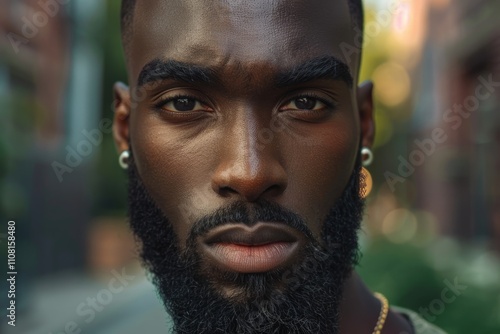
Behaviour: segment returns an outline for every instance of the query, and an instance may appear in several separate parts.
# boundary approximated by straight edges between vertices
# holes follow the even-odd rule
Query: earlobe
[[[118,151],[121,152],[129,149],[129,120],[131,108],[130,93],[129,87],[122,82],[116,82],[113,88],[114,94],[114,111],[113,134],[116,146]]]
[[[363,147],[367,147],[369,148],[373,146],[375,131],[375,125],[373,112],[374,107],[373,100],[373,82],[369,81],[365,81],[359,85],[357,92],[357,97],[358,111],[360,119],[361,133],[361,143]]]

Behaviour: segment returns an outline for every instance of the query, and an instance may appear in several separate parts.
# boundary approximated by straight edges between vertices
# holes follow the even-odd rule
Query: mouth
[[[220,268],[224,270],[241,273],[260,273],[269,271],[284,266],[293,261],[297,254],[303,241],[303,237],[300,232],[281,223],[268,223],[260,222],[250,227],[243,224],[228,224],[214,229],[202,238],[202,248],[209,261]]]

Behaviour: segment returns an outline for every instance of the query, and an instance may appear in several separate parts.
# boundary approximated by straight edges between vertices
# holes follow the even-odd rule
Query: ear
[[[118,82],[113,86],[114,96],[114,113],[113,134],[116,146],[119,153],[129,149],[129,123],[131,106],[130,93],[129,87],[123,83]]]
[[[360,84],[357,90],[357,99],[358,111],[360,119],[361,133],[361,141],[362,147],[366,147],[371,148],[373,144],[374,140],[375,130],[375,124],[373,114],[373,82],[369,81],[365,81]]]

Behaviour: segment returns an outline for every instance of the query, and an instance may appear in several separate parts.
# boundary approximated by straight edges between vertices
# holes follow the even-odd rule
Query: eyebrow
[[[353,79],[348,66],[337,58],[332,56],[323,56],[325,57],[314,58],[303,63],[287,71],[280,72],[277,76],[275,84],[279,87],[283,87],[297,85],[308,82],[321,79],[339,80],[344,82],[350,87],[352,87]],[[209,68],[185,63],[173,60],[167,60],[155,59],[144,66],[139,75],[137,86],[141,87],[147,84],[157,82],[163,80],[170,80],[183,81],[189,83],[211,84],[216,81],[215,71]]]
[[[350,87],[352,87],[354,81],[348,66],[343,62],[337,58],[332,56],[322,56],[324,57],[315,58],[307,61],[297,66],[291,70],[282,73],[278,75],[277,85],[281,87],[286,86],[290,86],[321,79],[339,80],[345,82]]]
[[[208,84],[214,82],[214,75],[212,70],[203,67],[180,62],[173,60],[167,60],[155,59],[144,66],[139,75],[137,85],[141,87],[148,84],[163,80],[172,80],[183,81],[189,83],[204,83]]]

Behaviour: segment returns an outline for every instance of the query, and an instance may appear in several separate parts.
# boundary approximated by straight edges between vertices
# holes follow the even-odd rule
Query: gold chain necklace
[[[388,314],[389,308],[389,303],[386,297],[383,295],[379,293],[374,293],[374,295],[381,303],[381,309],[379,315],[378,320],[372,334],[381,334],[381,332],[383,328]]]

